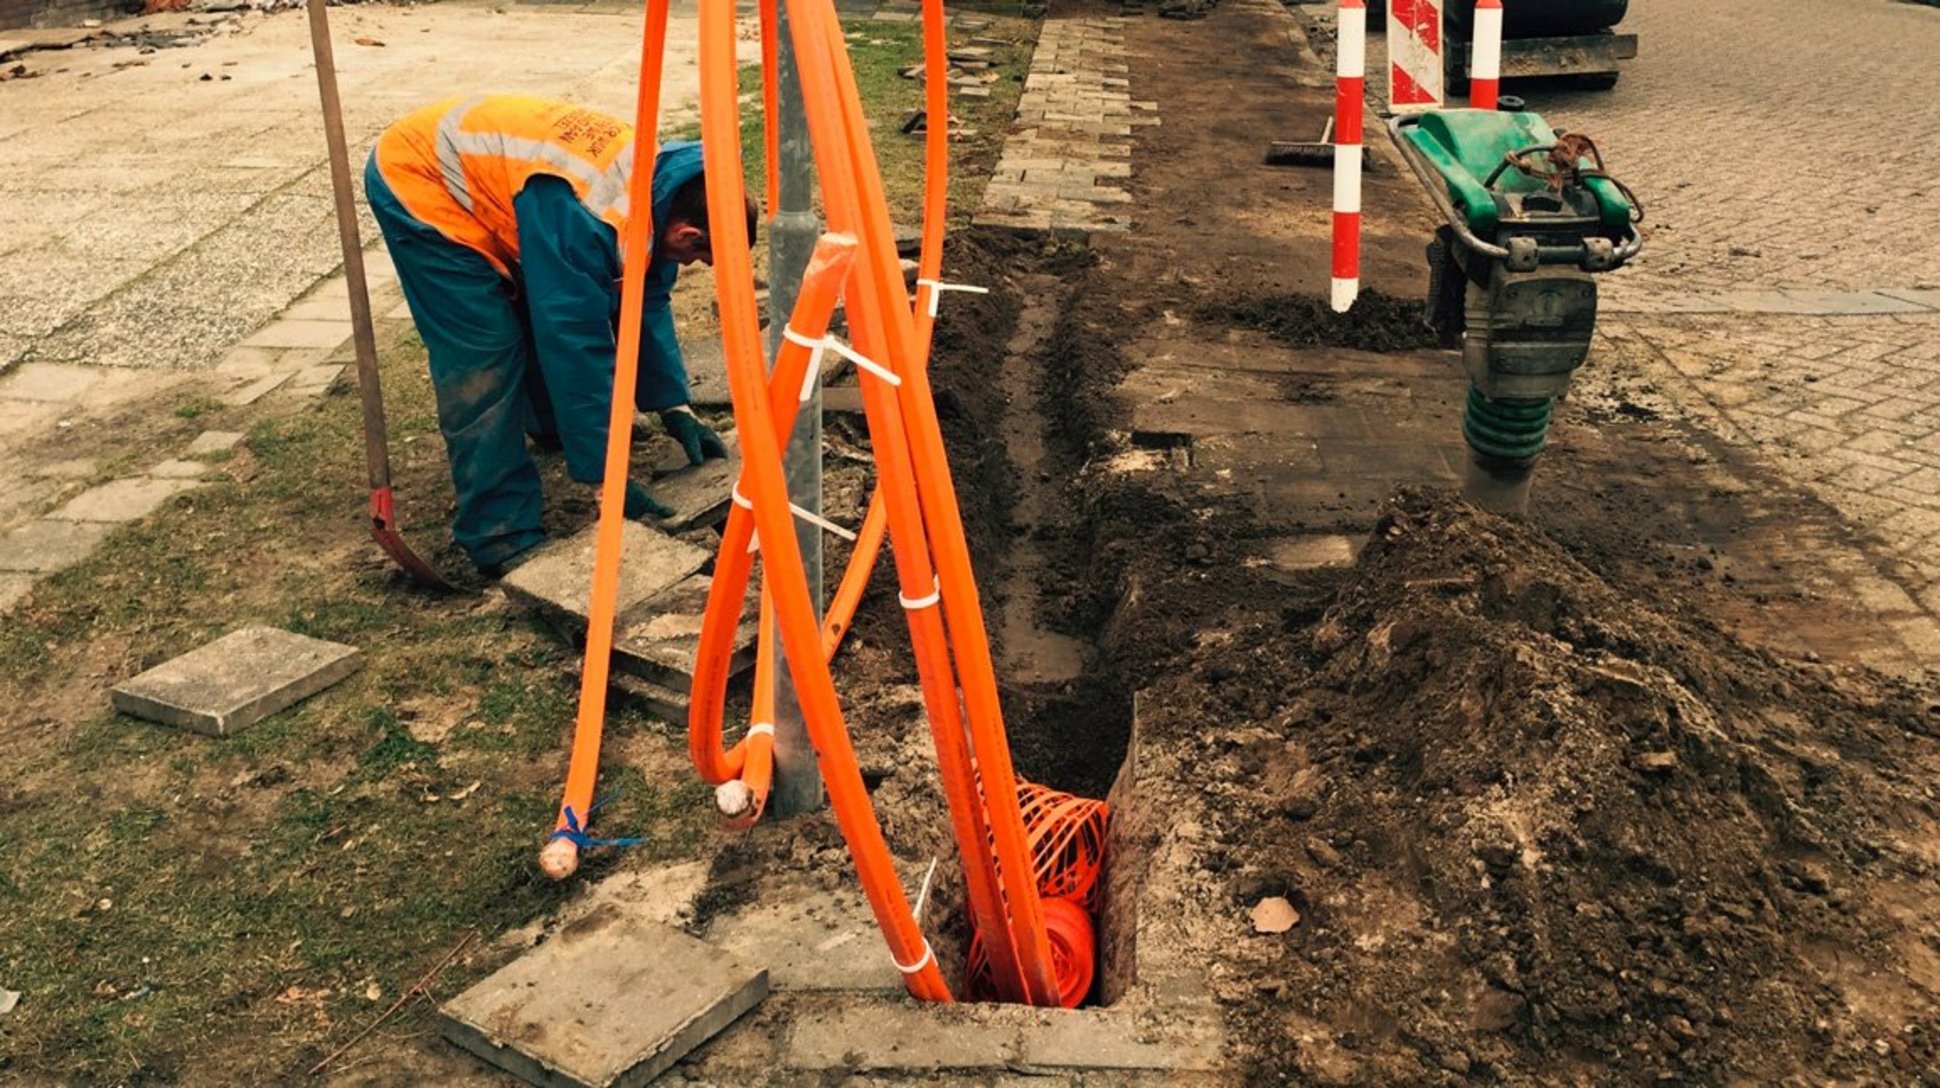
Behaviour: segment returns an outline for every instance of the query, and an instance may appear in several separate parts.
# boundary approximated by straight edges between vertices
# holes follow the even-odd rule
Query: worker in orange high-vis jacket
[[[425,344],[457,500],[453,537],[483,573],[492,577],[543,540],[540,479],[525,439],[563,448],[569,476],[590,485],[603,477],[613,378],[633,133],[618,119],[563,102],[523,96],[482,96],[442,102],[411,113],[381,133],[366,170],[366,197],[385,238],[418,331]],[[726,454],[722,441],[691,411],[685,365],[674,329],[669,297],[681,265],[712,262],[700,144],[670,141],[657,151],[652,187],[654,243],[647,275],[636,406],[657,415],[694,463]],[[627,481],[626,515],[641,518],[670,513],[637,483]],[[751,202],[745,220],[751,242],[757,213]]]

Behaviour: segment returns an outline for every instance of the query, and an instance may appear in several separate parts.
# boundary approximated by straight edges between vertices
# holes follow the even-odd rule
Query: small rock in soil
[[[1300,915],[1288,900],[1282,897],[1269,897],[1259,901],[1250,911],[1254,932],[1262,934],[1274,934],[1283,933],[1293,928],[1300,920]]]

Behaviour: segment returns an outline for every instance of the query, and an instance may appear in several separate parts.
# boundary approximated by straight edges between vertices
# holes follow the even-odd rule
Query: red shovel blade
[[[412,550],[395,527],[392,489],[387,486],[373,490],[371,497],[372,536],[379,546],[396,564],[420,583],[441,590],[452,590],[453,586],[434,568]]]

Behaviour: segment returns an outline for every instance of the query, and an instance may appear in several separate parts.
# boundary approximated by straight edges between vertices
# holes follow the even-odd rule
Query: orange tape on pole
[[[735,62],[735,36],[733,0],[701,0],[699,18],[702,131],[715,272],[729,382],[743,444],[743,474],[763,548],[765,584],[773,596],[781,640],[839,826],[848,842],[863,889],[911,995],[936,1002],[951,999],[931,948],[915,922],[861,776],[822,651],[819,626],[803,572],[762,365],[749,242],[740,229],[744,202]]]
[[[577,870],[579,842],[589,824],[604,721],[614,619],[621,562],[625,486],[628,472],[643,311],[643,285],[652,250],[651,194],[657,144],[657,120],[669,0],[647,0],[634,133],[633,164],[629,190],[631,212],[621,239],[623,254],[622,301],[609,417],[608,442],[596,535],[595,563],[588,608],[589,617],[578,710],[567,780],[554,834],[541,852],[540,866],[552,879],[563,879]]]

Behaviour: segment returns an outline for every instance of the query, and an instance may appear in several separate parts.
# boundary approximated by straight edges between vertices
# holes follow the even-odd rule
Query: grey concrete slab
[[[185,456],[193,458],[232,451],[246,437],[240,432],[216,431],[205,431],[198,435],[184,451]]]
[[[84,367],[26,362],[0,381],[0,398],[55,403],[76,400],[101,380],[101,372]]]
[[[580,919],[440,1008],[440,1032],[446,1039],[532,1084],[563,1088],[604,1088],[645,1084],[763,1000],[768,992],[768,974],[671,927],[635,919],[618,904]]]
[[[610,692],[630,701],[644,711],[678,727],[685,728],[692,702],[685,691],[679,691],[621,670],[617,669],[610,674],[609,688]]]
[[[696,573],[664,592],[631,607],[615,619],[614,662],[619,668],[683,694],[691,692],[691,677],[703,616],[713,579]],[[756,592],[752,585],[736,632],[730,667],[732,676],[752,666],[758,623]]]
[[[200,478],[207,470],[208,466],[198,461],[175,459],[168,459],[147,469],[147,475],[157,478],[170,479],[185,479],[192,480]]]
[[[535,556],[506,575],[500,583],[512,600],[534,611],[572,639],[583,637],[592,582],[597,526],[591,524],[575,536],[543,545]],[[699,571],[711,556],[707,551],[630,520],[623,525],[621,575],[616,604],[616,616],[665,591]]]
[[[126,478],[99,485],[76,497],[50,515],[53,519],[96,522],[127,522],[143,517],[157,509],[172,496],[196,485],[191,481],[167,479]]]
[[[114,530],[114,525],[102,522],[39,520],[22,525],[0,537],[0,571],[38,573],[44,574],[64,569],[88,556],[98,544]]]
[[[902,978],[885,946],[870,907],[858,888],[845,884],[832,890],[805,883],[777,886],[765,883],[760,901],[716,919],[705,934],[708,940],[742,959],[767,965],[774,991],[860,991],[895,997],[905,992]]]
[[[351,336],[351,327],[348,319],[334,320],[304,320],[289,318],[279,318],[242,341],[245,346],[298,348],[333,348]]]
[[[363,667],[364,657],[357,648],[267,627],[248,627],[234,632],[115,686],[112,697],[115,709],[145,719],[218,736],[233,734],[333,685]]]
[[[697,466],[686,464],[676,471],[653,479],[650,490],[657,500],[674,510],[672,515],[656,523],[669,533],[681,533],[697,527],[711,527],[724,523],[729,512],[733,487],[740,474],[740,462],[737,456],[707,460]]]
[[[1924,289],[1885,289],[1878,293],[1934,311],[1940,311],[1940,290]]]
[[[0,573],[0,614],[7,613],[28,595],[34,583],[34,578],[31,574],[13,573]]]
[[[1272,541],[1267,545],[1267,558],[1275,566],[1287,571],[1298,572],[1327,567],[1352,565],[1358,551],[1355,539],[1334,533],[1291,537]]]
[[[264,375],[226,393],[220,398],[224,403],[233,407],[247,406],[254,403],[291,380],[292,375],[286,371],[279,371]]]

